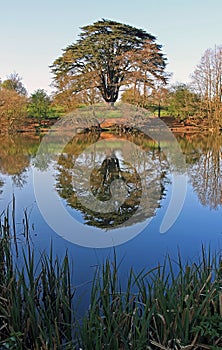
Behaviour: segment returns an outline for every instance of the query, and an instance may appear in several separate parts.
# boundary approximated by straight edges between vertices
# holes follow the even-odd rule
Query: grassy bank
[[[179,256],[177,262],[173,262],[167,257],[163,266],[158,266],[151,271],[135,275],[132,269],[129,273],[127,285],[121,286],[116,259],[112,262],[108,260],[97,271],[91,286],[91,295],[90,306],[86,315],[79,321],[75,316],[75,296],[74,289],[71,283],[71,272],[68,254],[61,260],[53,256],[52,249],[48,256],[44,252],[36,262],[34,251],[26,237],[23,243],[23,248],[17,250],[20,255],[20,267],[16,263],[16,244],[17,240],[14,222],[14,211],[8,210],[1,215],[0,234],[0,349],[71,349],[94,350],[108,349],[112,350],[181,349],[207,349],[218,350],[222,348],[222,267],[219,256],[203,249],[200,261],[196,263],[183,264]]]

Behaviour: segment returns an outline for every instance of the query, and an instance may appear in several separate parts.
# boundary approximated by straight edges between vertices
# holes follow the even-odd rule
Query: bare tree
[[[17,92],[18,94],[22,96],[26,96],[27,95],[27,91],[22,82],[22,77],[19,76],[18,73],[15,72],[8,75],[7,79],[2,82],[0,80],[0,88],[2,88],[13,91]]]
[[[201,99],[200,110],[201,113],[208,117],[209,121],[212,126],[221,126],[222,122],[220,121],[220,117],[222,109],[222,50],[222,46],[215,46],[215,48],[206,50],[201,58],[200,63],[196,67],[192,77],[193,79],[193,84],[197,93],[198,93]]]

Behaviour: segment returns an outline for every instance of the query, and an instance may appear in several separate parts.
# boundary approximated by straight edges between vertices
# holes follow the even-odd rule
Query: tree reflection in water
[[[218,209],[222,204],[222,133],[206,134],[197,133],[199,134],[189,134],[177,137],[181,147],[186,156],[186,160],[188,168],[188,174],[194,190],[197,194],[200,202],[202,205],[210,207],[212,209]]]
[[[3,191],[2,191],[1,187],[3,187],[4,183],[4,181],[0,179],[0,195],[1,195]]]
[[[130,135],[123,137],[116,135],[109,135],[108,148],[104,149],[102,145],[91,149],[91,151],[81,156],[81,151],[89,145],[93,141],[90,133],[88,140],[86,135],[82,135],[82,143],[84,147],[80,147],[80,134],[69,143],[60,157],[58,163],[59,164],[56,185],[57,190],[61,197],[65,199],[68,205],[75,209],[79,210],[82,214],[86,224],[102,228],[112,228],[122,225],[126,226],[132,223],[127,221],[133,216],[133,223],[143,222],[145,220],[154,216],[157,208],[160,206],[160,201],[164,195],[166,183],[169,181],[167,177],[168,171],[168,165],[164,155],[156,143],[145,135],[139,132],[135,135]],[[86,184],[87,181],[82,174],[86,173],[90,170],[90,190],[96,200],[106,203],[112,198],[112,184],[117,180],[124,182],[125,200],[117,205],[116,209],[111,212],[101,212],[93,210],[81,203],[81,198],[87,197]],[[134,160],[133,164],[129,164],[125,159],[124,155],[132,153],[131,142],[125,142],[128,138],[133,144],[137,144],[145,151],[141,154],[134,154]],[[76,162],[81,164],[81,178],[79,173],[76,169]],[[78,183],[78,197],[73,184],[73,178],[75,183]],[[108,136],[103,134],[101,138]]]
[[[33,135],[29,135],[18,134],[14,135],[8,135],[0,136],[0,145],[1,143],[0,151],[0,174],[11,176],[13,184],[17,187],[21,188],[25,185],[27,181],[27,177],[26,172],[30,165],[30,162],[32,158],[37,152],[40,141],[39,137]]]

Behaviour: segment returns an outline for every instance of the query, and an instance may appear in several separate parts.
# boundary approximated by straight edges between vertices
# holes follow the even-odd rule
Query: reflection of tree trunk
[[[114,106],[115,102],[107,102],[107,104],[109,108],[110,109],[114,109]]]
[[[110,176],[112,177],[115,173],[118,177],[120,173],[121,172],[118,158],[114,156],[112,156],[107,158],[103,161],[101,168],[101,172],[103,175],[103,185],[106,183]]]

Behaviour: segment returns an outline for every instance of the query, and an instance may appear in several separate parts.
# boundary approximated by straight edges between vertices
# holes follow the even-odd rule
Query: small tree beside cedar
[[[27,116],[27,98],[26,96],[27,92],[23,84],[20,76],[16,73],[11,73],[7,78],[7,79],[0,83],[0,132],[9,134],[17,131],[21,129],[22,125],[24,125],[26,114]]]
[[[49,116],[50,110],[51,101],[49,97],[44,89],[38,89],[31,94],[31,96],[29,100],[29,104],[28,111],[30,116],[33,117],[41,119],[45,119]]]
[[[113,106],[118,98],[121,86],[129,86],[138,83],[145,88],[153,85],[157,80],[166,83],[166,59],[161,51],[161,45],[157,44],[154,36],[141,29],[113,21],[104,19],[83,27],[78,40],[64,49],[62,56],[56,59],[51,67],[54,75],[54,85],[58,93],[68,91],[70,95],[77,95],[84,92],[98,91],[104,101]]]

